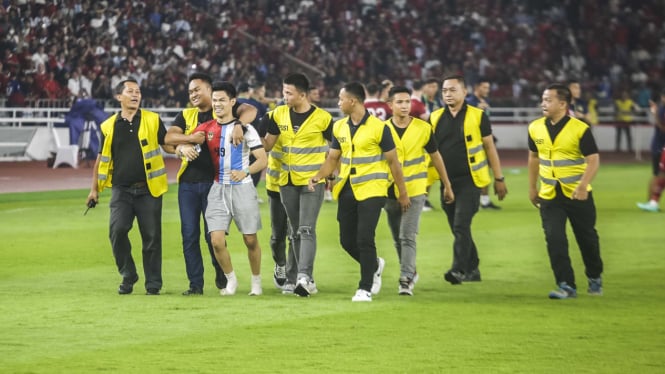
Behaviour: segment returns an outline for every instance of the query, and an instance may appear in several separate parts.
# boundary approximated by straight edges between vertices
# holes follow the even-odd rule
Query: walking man
[[[393,184],[388,190],[388,197],[384,208],[387,213],[389,225],[400,262],[399,294],[412,296],[414,287],[417,280],[416,265],[416,236],[418,232],[420,219],[427,195],[427,179],[428,159],[430,159],[444,188],[444,197],[445,203],[451,203],[455,200],[452,187],[448,178],[444,163],[433,137],[432,126],[428,123],[418,118],[414,118],[410,114],[412,102],[411,97],[411,92],[407,87],[394,86],[389,93],[389,103],[394,116],[387,122],[392,132],[411,205],[404,213],[397,199],[398,191]],[[426,159],[425,155],[431,156]]]
[[[94,166],[91,190],[87,198],[87,203],[98,202],[99,193],[107,187],[111,187],[109,236],[117,268],[123,279],[117,291],[120,295],[132,294],[134,285],[139,278],[131,251],[131,243],[128,236],[135,218],[138,223],[142,240],[142,252],[146,291],[148,295],[159,295],[162,284],[162,233],[161,228],[162,196],[168,189],[166,170],[160,147],[164,142],[166,130],[158,114],[140,108],[141,94],[139,84],[132,77],[119,83],[114,89],[115,97],[119,102],[121,110],[107,119],[100,126],[102,147]]]
[[[324,163],[332,130],[332,116],[327,112],[311,104],[308,98],[310,86],[309,81],[305,75],[298,73],[287,76],[283,81],[283,93],[285,104],[274,109],[269,118],[267,132],[264,142],[267,150],[271,151],[276,144],[275,155],[281,154],[281,167],[279,175],[280,194],[290,225],[297,270],[297,279],[287,279],[290,284],[295,281],[294,291],[297,295],[306,297],[318,292],[313,275],[313,267],[317,248],[316,225],[325,189],[325,180],[321,180],[311,191],[308,187],[308,182]],[[294,272],[286,269],[287,277]]]
[[[508,194],[498,155],[493,139],[490,121],[486,113],[480,109],[469,105],[465,102],[466,92],[466,84],[463,76],[455,75],[444,78],[442,92],[445,107],[434,111],[430,117],[439,151],[446,162],[447,170],[455,197],[455,203],[445,204],[444,187],[442,185],[442,207],[446,214],[450,228],[454,236],[453,249],[454,253],[452,266],[444,275],[445,280],[454,285],[460,284],[464,281],[480,281],[479,260],[477,248],[473,240],[471,230],[472,219],[479,209],[481,189],[491,183],[489,169],[492,169],[494,176],[494,189],[500,201]]]
[[[363,105],[365,98],[365,91],[363,85],[354,81],[345,85],[340,91],[338,104],[345,117],[335,122],[333,126],[333,139],[329,153],[323,166],[309,181],[309,188],[313,191],[335,168],[341,162],[339,181],[333,188],[333,197],[339,200],[338,205],[337,219],[339,223],[341,245],[360,266],[361,278],[356,293],[351,299],[355,302],[372,302],[372,294],[378,294],[381,288],[381,277],[385,264],[385,260],[376,256],[375,232],[383,205],[384,207],[391,176],[398,189],[397,199],[404,212],[409,208],[410,202],[391,132],[386,124],[369,113]]]
[[[570,221],[577,242],[581,252],[588,281],[588,294],[601,296],[603,263],[600,254],[599,238],[595,228],[596,218],[596,211],[590,184],[599,169],[599,159],[598,150],[592,133],[586,123],[568,115],[572,96],[568,87],[561,84],[552,84],[544,90],[541,106],[544,116],[532,122],[528,129],[529,156],[528,163],[529,187],[529,199],[540,211],[550,262],[558,288],[548,294],[550,299],[566,299],[576,297],[577,293],[574,273],[569,255],[566,233],[566,221]],[[538,179],[540,180],[540,189],[536,188]]]

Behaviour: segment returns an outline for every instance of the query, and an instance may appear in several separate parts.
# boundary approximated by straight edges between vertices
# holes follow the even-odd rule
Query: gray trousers
[[[142,240],[142,255],[146,289],[150,288],[161,289],[162,285],[161,267],[162,263],[162,229],[161,225],[162,205],[162,197],[153,197],[146,186],[136,188],[117,186],[113,186],[110,204],[110,223],[109,236],[118,271],[123,278],[123,282],[128,283],[137,276],[137,270],[131,252],[131,243],[129,239],[129,232],[133,226],[134,217],[137,220]]]
[[[313,281],[313,267],[317,248],[316,233],[316,225],[319,213],[323,200],[325,185],[321,183],[317,184],[314,191],[309,191],[308,186],[280,186],[280,192],[281,200],[286,211],[291,231],[291,239],[293,247],[293,251],[297,265],[297,278],[305,277]]]
[[[394,199],[387,199],[384,208],[387,214],[388,222],[397,252],[400,263],[400,277],[413,278],[416,271],[416,238],[419,228],[419,224],[422,211],[427,195],[419,195],[410,198],[411,206],[406,212],[402,212],[401,207],[398,201]]]
[[[297,272],[297,264],[294,255],[287,215],[278,192],[268,191],[269,207],[270,211],[271,231],[270,244],[273,261],[279,266],[286,266],[287,276],[287,283],[296,284]],[[286,241],[288,237],[288,259],[287,256],[287,248]]]

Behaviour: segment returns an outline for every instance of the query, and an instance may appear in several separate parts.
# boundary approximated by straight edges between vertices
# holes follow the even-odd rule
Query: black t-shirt
[[[387,152],[392,150],[396,147],[390,130],[386,124],[383,129],[383,133],[379,145],[382,151],[383,152]],[[360,126],[365,124],[370,114],[367,110],[366,113],[358,125],[353,124],[349,116],[347,123],[350,129],[351,137],[352,140]],[[333,137],[331,144],[331,148],[334,149],[341,150],[341,146],[337,139],[338,138]]]
[[[135,183],[146,181],[145,169],[143,163],[143,155],[138,134],[141,118],[141,112],[137,111],[131,122],[124,118],[118,113],[114,126],[113,138],[112,143],[111,152],[113,160],[113,184],[119,186],[129,186]],[[163,145],[166,132],[166,130],[160,117],[157,137],[159,144]],[[101,144],[104,144],[104,137],[102,133],[101,140]]]
[[[580,152],[585,156],[598,153],[598,148],[592,133],[588,127],[582,137],[579,144]],[[553,125],[550,119],[546,119],[546,126],[551,140],[553,143],[556,137],[570,120],[570,116],[564,116],[560,121]],[[533,152],[538,152],[537,147],[531,136],[528,136],[528,142],[529,150]]]
[[[206,141],[201,145],[201,151],[198,157],[194,160],[189,162],[187,167],[181,176],[179,180],[180,183],[212,183],[214,180],[214,167],[209,152]],[[204,112],[199,111],[196,126],[213,119],[213,114],[212,109]],[[182,112],[177,114],[172,125],[179,127],[185,134],[186,122]],[[238,118],[237,110],[241,103],[236,103],[232,109],[233,118]]]
[[[432,153],[438,150],[438,148],[433,136],[430,136],[430,137],[424,148],[425,149],[427,153]],[[393,126],[394,129],[400,139],[402,138],[404,134],[408,127],[404,128],[396,127],[398,126]]]
[[[433,136],[430,137],[424,148],[427,153],[432,153],[438,150],[436,143]],[[396,127],[398,126],[392,126],[400,139],[402,138],[408,127],[404,128]],[[397,199],[394,188],[394,183],[392,183],[388,190],[388,198],[393,199]]]
[[[445,161],[447,173],[452,183],[459,182],[467,182],[472,181],[471,173],[467,157],[467,141],[464,134],[464,121],[466,116],[467,104],[465,103],[454,118],[447,108],[440,118],[438,124],[431,124],[436,126],[434,134],[434,138],[440,153]],[[492,135],[491,124],[489,118],[484,111],[481,116],[480,130],[482,138]]]
[[[312,104],[311,107],[308,111],[301,113],[297,113],[291,107],[289,111],[290,118],[294,133],[296,133],[302,125],[317,108]],[[279,127],[274,118],[266,115],[260,127],[264,127],[266,128],[259,130],[260,136],[263,131],[273,135],[279,135],[280,131]],[[333,121],[332,119],[322,134],[326,140],[331,141],[332,137],[332,127]]]

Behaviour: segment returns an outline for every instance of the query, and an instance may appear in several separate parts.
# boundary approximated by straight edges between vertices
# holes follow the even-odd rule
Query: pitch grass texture
[[[324,203],[318,223],[318,252],[314,271],[320,293],[308,299],[282,295],[273,287],[267,203],[261,206],[264,228],[260,234],[264,296],[248,297],[250,277],[246,251],[234,226],[228,240],[240,285],[236,297],[220,297],[214,285],[212,268],[206,260],[206,284],[204,297],[184,297],[179,294],[188,287],[181,250],[176,185],[165,195],[163,217],[163,264],[164,286],[161,296],[145,296],[141,278],[132,295],[120,296],[115,292],[119,283],[108,240],[108,192],[102,194],[100,205],[83,217],[86,190],[0,195],[0,327],[0,372],[7,373],[216,373],[220,372],[311,373],[455,373],[662,373],[665,357],[665,249],[663,233],[665,214],[641,213],[634,204],[644,199],[649,170],[646,165],[603,166],[594,185],[602,252],[606,264],[604,297],[589,297],[578,249],[568,231],[580,295],[575,300],[551,301],[546,294],[554,287],[538,213],[527,201],[525,169],[506,170],[509,194],[500,211],[480,211],[474,221],[474,235],[481,257],[482,282],[452,287],[441,277],[452,261],[452,236],[439,206],[437,189],[431,197],[438,210],[423,214],[418,242],[418,271],[421,276],[413,297],[397,296],[399,265],[384,215],[376,232],[379,252],[387,261],[381,294],[371,303],[351,303],[359,278],[359,266],[339,247],[335,203]],[[136,224],[131,235],[138,267],[141,263],[140,241]]]

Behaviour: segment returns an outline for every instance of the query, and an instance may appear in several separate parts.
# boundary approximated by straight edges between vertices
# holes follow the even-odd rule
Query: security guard
[[[130,294],[133,290],[133,286],[138,280],[135,263],[131,254],[131,244],[128,237],[135,216],[140,228],[143,246],[142,250],[146,289],[148,295],[158,295],[162,286],[161,266],[162,262],[162,235],[161,230],[162,196],[168,189],[166,170],[160,147],[164,142],[166,130],[157,113],[139,109],[141,98],[141,92],[137,81],[131,78],[119,83],[115,89],[115,96],[121,107],[120,113],[115,114],[101,124],[102,142],[103,146],[93,169],[93,177],[92,186],[86,202],[98,201],[98,193],[107,187],[113,187],[110,203],[110,239],[118,271],[123,278],[118,290],[118,294]]]
[[[592,133],[587,124],[568,115],[572,95],[568,87],[561,84],[552,84],[545,89],[541,104],[544,116],[532,122],[528,129],[529,136],[528,141],[530,150],[528,163],[529,181],[529,199],[540,211],[550,262],[558,288],[549,294],[550,299],[562,299],[573,298],[577,296],[575,278],[568,251],[568,241],[566,235],[566,221],[570,220],[585,266],[585,272],[588,279],[588,293],[594,295],[601,295],[603,263],[600,255],[599,238],[595,228],[596,212],[590,184],[597,172],[599,165],[598,150]],[[540,189],[537,190],[537,179],[540,179]]]
[[[434,128],[434,135],[442,157],[445,161],[455,197],[455,203],[447,204],[442,200],[441,205],[447,216],[449,225],[454,235],[454,253],[452,267],[444,275],[445,280],[454,285],[467,281],[480,281],[479,260],[476,246],[471,235],[471,222],[479,207],[481,188],[488,186],[491,182],[489,170],[491,166],[494,177],[494,189],[500,201],[508,194],[498,155],[493,139],[489,118],[483,110],[469,105],[464,101],[467,94],[464,77],[455,75],[444,78],[442,93],[446,107],[434,111],[429,118]]]

